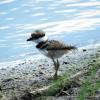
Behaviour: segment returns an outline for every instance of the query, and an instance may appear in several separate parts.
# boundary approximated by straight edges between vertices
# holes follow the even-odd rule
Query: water
[[[100,0],[0,0],[0,62],[6,63],[4,62],[8,61],[12,61],[22,59],[26,59],[30,56],[32,56],[36,59],[36,55],[41,55],[35,47],[35,44],[31,43],[32,42],[27,43],[26,41],[29,36],[34,29],[42,29],[46,32],[47,36],[51,39],[58,39],[67,43],[70,43],[76,45],[77,47],[81,47],[83,46],[99,44],[100,42]]]

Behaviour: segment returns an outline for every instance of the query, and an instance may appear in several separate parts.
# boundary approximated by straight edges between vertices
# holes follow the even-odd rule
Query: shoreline
[[[53,81],[49,79],[50,76],[51,78],[54,72],[52,60],[48,59],[39,59],[39,60],[32,61],[34,60],[29,60],[26,62],[22,62],[18,64],[13,67],[4,68],[0,69],[0,89],[2,90],[3,94],[3,96],[7,97],[12,96],[12,92],[14,96],[15,91],[19,94],[26,90],[31,91],[37,88],[42,88],[40,87],[46,86],[52,82]],[[98,48],[82,49],[81,50],[74,52],[76,53],[70,53],[66,55],[63,56],[60,60],[61,66],[59,70],[59,75],[65,74],[64,73],[65,71],[69,71],[73,73],[73,69],[77,64],[77,68],[74,69],[74,72],[79,72],[77,71],[84,69],[82,68],[87,67],[86,65],[94,59],[97,57],[96,53],[100,54],[100,47],[96,47]]]
[[[12,67],[11,66],[13,67],[23,62],[28,62],[28,60],[30,60],[34,59],[36,61],[41,59],[45,59],[48,57],[46,57],[42,54],[41,53],[34,55],[34,53],[30,52],[32,53],[25,54],[23,54],[27,56],[28,54],[28,56],[25,60],[25,57],[20,59],[15,60],[11,61],[13,60],[9,61],[4,61],[0,62],[0,69],[3,68],[7,68],[8,66]],[[95,48],[95,49],[99,47],[100,47],[100,42],[94,44],[90,44],[82,47],[79,47],[78,50],[87,49],[91,49]],[[6,66],[4,67],[1,66]]]

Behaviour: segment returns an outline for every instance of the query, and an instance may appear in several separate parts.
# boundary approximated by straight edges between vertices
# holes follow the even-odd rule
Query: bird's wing
[[[68,48],[67,47],[67,45],[66,45],[62,42],[55,40],[52,40],[48,41],[47,51],[48,50],[60,50]]]

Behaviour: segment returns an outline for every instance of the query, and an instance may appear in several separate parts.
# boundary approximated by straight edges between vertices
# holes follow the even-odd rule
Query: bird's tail
[[[65,48],[68,50],[77,50],[77,47],[75,46],[69,45]]]
[[[73,50],[77,50],[76,46],[68,45],[64,47],[53,48],[55,47],[51,48],[47,48],[47,50],[67,50],[68,51]]]

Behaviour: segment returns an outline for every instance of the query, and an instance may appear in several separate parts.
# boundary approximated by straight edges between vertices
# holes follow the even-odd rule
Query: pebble
[[[64,60],[63,64],[69,64],[69,62],[65,62]]]
[[[83,48],[83,52],[86,52],[88,50],[84,49]]]
[[[4,80],[1,82],[6,82],[13,81],[13,79],[11,78],[9,78]]]

